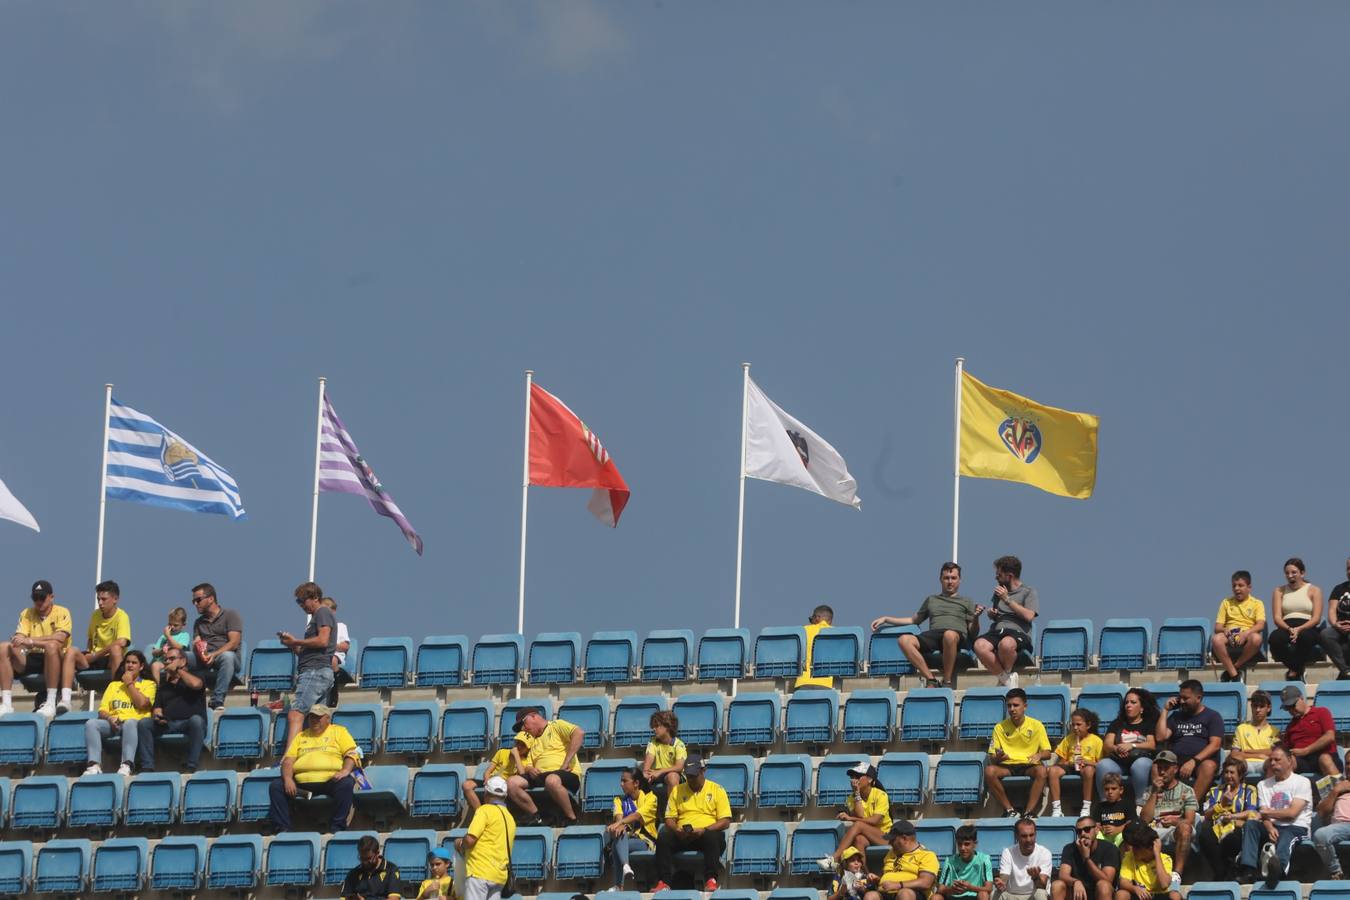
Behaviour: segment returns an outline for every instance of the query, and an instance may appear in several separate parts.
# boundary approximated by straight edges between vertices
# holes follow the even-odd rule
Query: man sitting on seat
[[[1026,715],[1027,696],[1024,690],[1014,687],[1007,692],[1005,702],[1008,717],[994,727],[989,750],[990,761],[985,768],[986,785],[996,802],[1002,806],[1008,817],[1031,816],[1040,803],[1048,772],[1042,762],[1052,754],[1049,739],[1043,723]],[[1029,775],[1032,781],[1025,812],[1020,815],[1011,804],[1001,781],[1010,775]]]
[[[1334,720],[1328,709],[1310,704],[1296,685],[1286,685],[1281,692],[1281,705],[1292,716],[1283,733],[1282,741],[1294,761],[1295,772],[1315,778],[1325,775],[1339,774],[1341,770],[1337,753]]]
[[[1156,754],[1148,792],[1144,794],[1140,816],[1141,820],[1150,824],[1157,835],[1163,848],[1175,850],[1174,870],[1171,874],[1170,891],[1179,891],[1183,872],[1193,837],[1198,805],[1195,792],[1178,778],[1179,768],[1177,755],[1168,749]]]
[[[978,633],[978,618],[983,610],[972,600],[958,593],[961,580],[961,568],[956,562],[946,562],[941,566],[940,577],[941,593],[927,596],[913,617],[880,616],[871,623],[871,630],[876,631],[883,627],[898,625],[919,625],[927,621],[931,627],[919,635],[903,634],[898,637],[899,647],[929,687],[953,686],[955,665],[959,651],[967,647]],[[940,651],[942,658],[942,680],[937,679],[927,664],[926,655]]]
[[[879,885],[866,893],[864,900],[883,900],[883,897],[898,900],[924,900],[935,883],[940,868],[936,854],[919,843],[914,825],[907,821],[901,820],[894,823],[888,835],[891,848],[884,858]]]
[[[305,715],[305,729],[292,739],[281,763],[281,778],[270,785],[270,819],[276,831],[285,832],[291,829],[290,801],[302,789],[310,794],[323,793],[334,797],[330,831],[337,832],[345,829],[350,820],[355,782],[352,773],[359,759],[359,749],[345,726],[331,724],[331,709],[323,704],[313,704]]]
[[[1178,696],[1169,700],[1166,705],[1168,713],[1162,735],[1177,758],[1179,767],[1177,776],[1181,781],[1192,783],[1195,796],[1202,797],[1206,795],[1218,770],[1218,760],[1225,731],[1222,715],[1204,705],[1204,688],[1198,680],[1188,679],[1180,684]],[[1179,869],[1183,867],[1181,859],[1177,859]]]
[[[340,892],[343,900],[385,900],[402,897],[402,885],[398,868],[382,856],[381,849],[377,837],[365,834],[357,842],[359,864],[347,873]]]
[[[37,710],[39,714],[51,720],[57,714],[56,705],[64,655],[71,645],[72,621],[69,610],[55,603],[52,585],[48,580],[37,580],[30,591],[32,606],[21,611],[15,634],[9,641],[0,642],[0,715],[12,714],[12,683],[15,675],[43,673],[47,690],[46,702]]]
[[[1120,865],[1120,856],[1117,847],[1109,841],[1099,839],[1098,823],[1090,816],[1082,816],[1075,823],[1075,839],[1063,848],[1058,872],[1050,891],[1052,900],[1111,900],[1117,873]]]
[[[668,889],[674,873],[674,853],[691,849],[700,852],[703,858],[703,891],[708,892],[717,891],[726,834],[731,820],[730,802],[724,788],[706,778],[702,756],[691,755],[686,758],[684,769],[685,781],[674,790],[669,798],[665,822],[658,835],[655,852],[655,869],[658,881],[651,890],[655,894]]]
[[[115,581],[102,581],[95,588],[97,608],[90,617],[87,633],[87,649],[83,651],[72,645],[63,661],[60,699],[57,705],[58,715],[70,711],[73,686],[76,672],[92,668],[102,668],[111,673],[120,666],[124,652],[131,646],[131,626],[127,612],[118,608],[120,589]]]
[[[997,676],[999,686],[1018,687],[1018,677],[1014,670],[1020,652],[1032,653],[1030,628],[1039,611],[1038,595],[1034,588],[1024,584],[1020,579],[1022,564],[1016,556],[1003,556],[994,562],[996,585],[987,613],[990,619],[990,631],[976,639],[973,646],[976,656],[989,672]]]
[[[575,724],[559,719],[548,722],[537,709],[531,709],[517,716],[513,730],[517,732],[523,731],[534,740],[516,774],[508,779],[510,803],[527,817],[526,825],[544,824],[538,809],[529,792],[531,788],[544,788],[563,816],[565,825],[575,824],[578,818],[569,797],[580,789],[580,766],[577,756],[584,740],[584,730]],[[518,753],[519,743],[512,753]]]

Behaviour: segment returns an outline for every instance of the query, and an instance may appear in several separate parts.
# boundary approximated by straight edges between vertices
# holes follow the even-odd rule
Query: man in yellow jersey
[[[270,819],[277,832],[289,831],[291,826],[289,803],[301,789],[311,794],[321,793],[330,795],[334,799],[330,828],[333,832],[344,831],[350,819],[355,782],[352,773],[359,759],[359,751],[352,737],[345,727],[331,723],[331,708],[317,703],[310,706],[305,718],[305,729],[292,739],[281,763],[281,778],[270,785]]]
[[[515,722],[514,730],[534,739],[520,772],[507,779],[510,802],[527,817],[525,825],[543,825],[538,808],[528,792],[532,788],[543,788],[561,813],[565,825],[575,824],[577,820],[570,796],[580,790],[580,766],[577,756],[584,739],[584,729],[562,719],[547,721],[537,708],[520,713]]]
[[[72,690],[76,672],[92,668],[102,668],[112,673],[120,666],[124,652],[131,644],[131,627],[128,614],[119,608],[120,589],[116,581],[101,581],[95,588],[97,608],[90,618],[87,633],[87,649],[83,651],[73,646],[64,656],[60,696],[57,706],[58,715],[70,711]]]
[[[516,833],[516,823],[505,807],[508,786],[506,780],[495,776],[488,779],[485,788],[486,802],[477,809],[466,835],[456,840],[456,847],[466,858],[465,900],[500,900],[502,890],[507,880],[510,857]]]
[[[804,629],[805,637],[803,667],[801,675],[795,680],[792,690],[796,690],[805,687],[813,687],[829,689],[834,688],[834,679],[829,676],[814,676],[812,672],[814,641],[821,630],[832,627],[833,611],[830,606],[822,604],[814,609]]]
[[[1052,753],[1046,730],[1041,722],[1026,715],[1027,699],[1025,691],[1020,688],[1012,688],[1006,693],[1005,702],[1008,717],[995,726],[989,750],[990,762],[986,765],[985,780],[989,791],[1011,819],[1020,816],[1009,801],[1001,779],[1012,775],[1026,775],[1031,777],[1031,786],[1024,816],[1031,816],[1039,806],[1047,778],[1047,771],[1043,763]]]
[[[884,897],[899,900],[924,900],[934,884],[939,870],[937,855],[919,843],[914,825],[908,821],[900,820],[895,822],[889,832],[890,849],[884,859],[879,884],[865,895],[864,900],[880,900]]]
[[[1241,670],[1254,661],[1262,646],[1266,621],[1266,611],[1262,601],[1251,594],[1251,574],[1240,569],[1231,576],[1232,595],[1222,600],[1217,614],[1212,642],[1213,655],[1224,671],[1220,681],[1229,682],[1241,680]]]
[[[9,641],[0,642],[0,715],[12,714],[12,683],[15,675],[43,673],[47,690],[46,702],[38,709],[38,713],[50,719],[55,717],[58,691],[64,656],[71,644],[72,620],[69,610],[55,603],[54,591],[50,582],[44,579],[34,582],[30,592],[32,606],[21,612],[15,633]]]
[[[699,755],[690,755],[685,759],[684,774],[686,780],[673,791],[668,802],[665,822],[657,837],[655,867],[658,882],[652,888],[653,894],[668,889],[674,872],[674,853],[687,850],[699,851],[703,857],[703,891],[708,892],[717,891],[726,832],[731,822],[731,808],[725,789],[706,778],[703,758]]]

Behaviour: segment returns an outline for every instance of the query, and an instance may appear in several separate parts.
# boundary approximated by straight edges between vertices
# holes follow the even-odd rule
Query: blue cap
[[[452,856],[450,851],[444,847],[438,846],[431,850],[429,856],[442,859],[448,862],[452,861]]]

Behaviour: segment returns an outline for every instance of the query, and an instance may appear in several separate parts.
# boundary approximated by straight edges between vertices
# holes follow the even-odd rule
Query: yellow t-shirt
[[[466,873],[468,877],[478,878],[496,884],[505,884],[510,851],[516,832],[516,824],[513,817],[503,806],[493,803],[485,803],[476,810],[467,832],[477,839],[466,855]]]
[[[681,783],[669,797],[666,813],[667,818],[675,818],[679,827],[688,825],[694,828],[705,828],[724,818],[730,818],[731,810],[728,797],[724,788],[712,781],[705,778],[703,788],[697,792],[693,791],[687,782]]]
[[[1002,749],[1006,755],[1003,763],[1014,764],[1028,764],[1039,751],[1050,751],[1049,739],[1043,724],[1030,716],[1025,716],[1020,727],[1014,727],[1011,719],[1005,719],[996,725],[993,732],[990,748],[991,756],[997,749]]]
[[[136,682],[136,687],[146,699],[150,701],[150,706],[143,711],[136,709],[124,684],[120,681],[112,681],[105,692],[99,707],[100,712],[108,713],[111,717],[123,722],[147,718],[151,716],[157,687],[156,682],[149,679],[141,679]]]
[[[31,606],[24,609],[19,618],[16,633],[31,638],[49,637],[59,631],[66,633],[67,639],[62,648],[68,648],[71,643],[70,636],[73,632],[71,614],[67,608],[54,603],[46,618],[39,618]]]
[[[1267,619],[1263,601],[1253,596],[1240,603],[1231,596],[1222,599],[1216,618],[1216,623],[1223,632],[1235,629],[1248,630],[1256,623]]]
[[[1281,738],[1280,732],[1268,721],[1259,727],[1250,722],[1243,722],[1238,725],[1234,735],[1233,748],[1245,752],[1253,752],[1267,756],[1274,743]]]
[[[1135,860],[1133,850],[1125,852],[1122,856],[1118,877],[1122,880],[1127,879],[1155,894],[1167,892],[1167,884],[1159,885],[1157,876],[1156,867],[1152,861],[1144,863]],[[1160,853],[1163,867],[1170,877],[1172,870],[1172,859],[1168,854]]]
[[[1103,750],[1103,742],[1100,736],[1093,734],[1088,734],[1081,742],[1071,733],[1064,737],[1054,751],[1055,755],[1061,762],[1072,764],[1075,744],[1079,747],[1082,761],[1086,763],[1095,763],[1100,760]]]
[[[350,757],[359,761],[359,756],[355,742],[345,727],[330,723],[322,734],[315,736],[304,730],[297,734],[286,751],[285,757],[294,760],[293,773],[296,782],[301,784],[326,782],[343,768],[345,758]]]
[[[439,879],[429,878],[422,881],[416,896],[417,900],[423,900],[430,897],[438,896],[444,900],[447,900],[456,896],[453,890],[453,878],[448,875]],[[439,880],[439,893],[434,892]]]
[[[659,770],[671,768],[687,758],[687,749],[682,740],[676,737],[671,744],[661,744],[652,739],[646,747],[646,755],[653,758],[652,769]]]
[[[893,823],[890,812],[891,806],[888,794],[879,788],[873,786],[867,797],[861,799],[864,811],[863,815],[868,817],[880,814],[882,818],[877,827],[884,833],[889,832]],[[849,812],[854,812],[851,808]]]
[[[119,607],[111,618],[105,618],[101,611],[96,610],[91,616],[87,632],[89,650],[94,651],[102,650],[118,640],[131,641],[131,628],[128,614]]]
[[[639,824],[628,824],[628,833],[638,837],[654,848],[654,841],[658,828],[656,817],[657,813],[657,799],[654,793],[640,791],[635,801],[637,811],[642,818]],[[623,796],[615,798],[613,802],[613,813],[616,822],[623,817]]]
[[[793,688],[794,690],[806,686],[815,686],[829,688],[834,686],[833,678],[828,676],[814,677],[810,674],[812,665],[814,641],[820,630],[830,627],[829,623],[821,622],[804,625],[805,639],[802,675],[796,679]]]
[[[881,876],[881,886],[889,893],[895,893],[898,883],[917,879],[921,873],[928,872],[934,875],[935,879],[939,871],[939,864],[936,854],[919,844],[913,851],[898,855],[892,848],[884,858]]]
[[[578,730],[578,726],[561,719],[556,719],[547,723],[545,730],[535,739],[528,755],[529,764],[546,773],[561,770],[567,754],[571,737]],[[579,762],[574,755],[572,764],[567,771],[580,775],[581,770]]]
[[[493,755],[488,769],[485,773],[484,779],[497,775],[507,779],[517,773],[511,747],[507,747],[499,750]]]

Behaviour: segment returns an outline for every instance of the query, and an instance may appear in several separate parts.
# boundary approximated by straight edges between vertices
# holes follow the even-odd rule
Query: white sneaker
[[[1055,817],[1059,817],[1063,816],[1061,801],[1053,801],[1051,808],[1051,816]]]
[[[817,864],[821,870],[829,872],[834,872],[836,868],[836,861],[832,855],[828,855],[818,859]]]
[[[131,777],[133,773],[132,765],[127,762],[123,762],[119,767],[117,773],[119,776],[126,777]]]
[[[0,704],[0,716],[10,715],[15,711],[12,703],[5,702],[7,703]]]
[[[625,863],[622,868],[622,874],[625,879],[635,877],[635,873],[629,864]]]
[[[86,776],[91,775],[98,775],[102,774],[101,766],[97,763],[91,763],[82,774]]]
[[[71,703],[68,701],[59,701],[56,706],[57,715],[63,715],[71,711]]]
[[[1005,687],[1009,686],[1009,676],[1007,672],[1001,673],[997,676],[997,682],[999,686]]]
[[[1171,880],[1169,888],[1170,891],[1179,892],[1182,885],[1181,873],[1173,872],[1171,876]]]
[[[56,716],[57,712],[55,705],[49,702],[44,704],[37,710],[37,714],[51,720]]]
[[[618,886],[611,886],[604,891],[607,892],[616,892],[619,890]]]
[[[1017,688],[1019,684],[1019,678],[1018,673],[1014,672],[1008,672],[1007,675],[1006,685],[1010,688]]]

